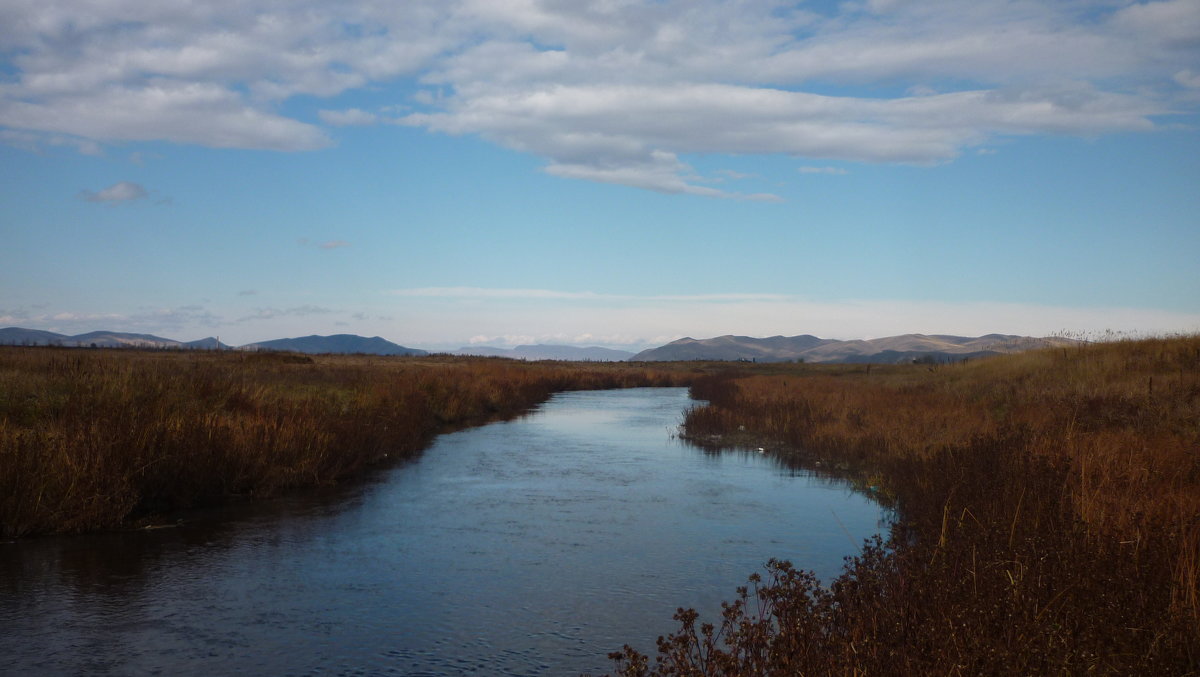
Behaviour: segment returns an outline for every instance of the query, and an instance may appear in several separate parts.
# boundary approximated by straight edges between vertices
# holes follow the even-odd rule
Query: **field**
[[[660,641],[657,662],[629,650],[615,656],[624,675],[903,675],[1196,674],[1200,667],[1200,337],[1113,342],[1030,353],[969,363],[896,367],[798,366],[703,378],[693,392],[711,404],[689,413],[686,434],[707,445],[754,444],[818,470],[835,467],[851,474],[858,485],[897,507],[901,518],[886,543],[867,544],[842,577],[827,587],[784,563],[772,563],[764,580],[756,575],[720,619],[700,619],[682,610],[680,631]]]
[[[144,526],[180,509],[267,496],[345,481],[372,467],[418,453],[439,432],[521,414],[556,391],[684,384],[708,404],[688,412],[684,434],[703,446],[760,446],[783,461],[845,478],[898,510],[889,538],[865,545],[840,579],[824,583],[786,563],[773,562],[728,604],[724,618],[702,619],[681,610],[679,631],[661,639],[657,658],[627,650],[615,655],[620,675],[752,675],[1200,674],[1200,336],[1105,343],[960,363],[905,366],[527,363],[481,358],[312,357],[292,354],[0,348],[0,529],[6,538]]]
[[[364,468],[418,453],[438,432],[517,415],[562,390],[685,384],[690,378],[686,367],[648,369],[601,363],[524,363],[486,358],[418,358],[310,356],[275,353],[198,352],[27,348],[0,348],[0,535],[9,538],[48,533],[71,533],[136,526],[175,510],[335,483],[360,473]]]

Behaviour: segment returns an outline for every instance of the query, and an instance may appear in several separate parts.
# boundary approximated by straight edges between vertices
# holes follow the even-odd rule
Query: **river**
[[[674,630],[676,607],[695,607],[709,620],[718,619],[719,604],[771,557],[788,559],[829,581],[865,539],[883,529],[887,511],[842,482],[783,467],[766,455],[750,452],[707,453],[674,437],[689,401],[685,388],[560,393],[524,418],[443,435],[421,456],[334,491],[190,515],[177,528],[30,539],[0,545],[0,673],[40,675],[568,675],[611,670],[606,654],[628,643],[649,653],[657,636]]]

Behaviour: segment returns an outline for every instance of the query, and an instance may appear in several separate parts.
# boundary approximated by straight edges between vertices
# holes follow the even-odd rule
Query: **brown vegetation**
[[[963,364],[904,366],[745,365],[743,373],[698,377],[693,365],[527,364],[480,358],[401,358],[0,348],[0,530],[7,536],[114,528],[174,509],[336,482],[383,460],[417,453],[437,432],[518,414],[558,390],[694,383],[694,395],[711,403],[689,413],[685,431],[696,440],[753,442],[814,466],[843,468],[897,507],[900,518],[887,541],[869,544],[828,587],[784,563],[771,563],[765,581],[755,576],[714,627],[699,624],[694,612],[680,611],[681,631],[662,639],[656,664],[628,649],[618,657],[624,675],[1196,674],[1200,660],[1200,337],[1187,337],[1050,350]]]
[[[1196,674],[1200,667],[1200,336],[1055,349],[957,365],[805,367],[776,368],[774,374],[710,377],[694,386],[694,395],[711,403],[690,413],[685,424],[688,435],[709,442],[753,433],[757,445],[777,446],[808,461],[847,468],[897,506],[900,518],[886,544],[870,544],[828,588],[785,564],[771,563],[767,582],[744,591],[715,625],[698,625],[694,612],[680,611],[681,631],[660,640],[656,663],[628,648],[616,657],[622,675],[759,675]]]
[[[647,369],[614,364],[521,363],[487,358],[415,358],[314,356],[273,353],[202,353],[0,347],[0,533],[5,537],[114,528],[149,515],[246,496],[269,496],[291,488],[330,484],[383,460],[417,453],[439,431],[516,415],[561,390],[686,384],[684,367]]]

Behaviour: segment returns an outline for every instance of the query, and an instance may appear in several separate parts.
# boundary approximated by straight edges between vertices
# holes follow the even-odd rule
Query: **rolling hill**
[[[288,351],[313,354],[335,353],[342,354],[413,355],[427,355],[426,351],[404,347],[377,336],[368,338],[350,334],[338,334],[327,336],[312,335],[303,337],[271,340],[244,345],[239,349],[250,350],[265,350]]]
[[[824,339],[809,335],[761,338],[728,335],[707,339],[683,338],[660,347],[643,351],[632,357],[632,361],[733,360],[767,362],[802,361],[817,363],[839,363],[852,362],[897,363],[910,362],[916,359],[953,360],[988,356],[1063,345],[1075,345],[1077,341],[1058,337],[1038,338],[999,334],[991,334],[979,337],[965,337],[946,335],[907,334],[868,340],[846,340]]]
[[[699,360],[777,362],[801,360],[814,363],[902,363],[922,359],[942,361],[981,357],[1055,346],[1075,345],[1079,341],[1057,337],[1039,338],[1002,334],[968,337],[945,335],[908,334],[868,340],[823,339],[812,335],[756,337],[728,335],[705,339],[683,338],[636,354],[607,348],[558,345],[523,345],[510,349],[483,346],[462,348],[450,354],[492,356],[526,360],[601,361],[676,361]],[[110,331],[96,331],[75,335],[15,327],[0,328],[0,345],[54,345],[68,347],[269,350],[319,354],[427,355],[426,351],[403,346],[377,336],[369,338],[351,334],[318,335],[262,341],[234,348],[211,337],[185,342],[153,335]]]
[[[40,330],[9,327],[0,329],[0,345],[49,345],[66,347],[129,348],[151,348],[193,350],[271,350],[310,353],[358,353],[388,355],[426,355],[425,351],[405,347],[378,337],[369,338],[347,334],[278,339],[254,343],[235,348],[211,337],[185,342],[153,335],[107,331],[95,331],[77,335],[69,335]]]
[[[175,340],[152,335],[109,331],[96,331],[75,335],[67,335],[46,331],[10,327],[0,329],[0,345],[54,345],[66,347],[95,347],[188,348],[189,344]],[[216,339],[210,338],[191,343],[211,341],[215,344]]]

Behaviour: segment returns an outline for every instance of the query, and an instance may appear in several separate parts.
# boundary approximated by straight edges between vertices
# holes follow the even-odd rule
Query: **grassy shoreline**
[[[901,517],[886,543],[871,543],[830,586],[776,562],[707,627],[684,611],[680,631],[661,640],[657,665],[630,649],[619,655],[619,675],[817,674],[1200,674],[1200,337],[1123,342],[1029,353],[957,365],[882,366],[523,363],[487,358],[401,358],[0,347],[0,530],[6,538],[118,528],[164,512],[335,484],[394,458],[419,453],[437,433],[521,414],[560,390],[691,384],[694,396],[710,403],[688,412],[685,435],[714,444],[745,443],[848,469],[897,508]]]
[[[166,512],[336,483],[384,461],[417,454],[440,432],[518,415],[561,390],[688,384],[695,375],[684,364],[651,369],[638,365],[594,363],[524,363],[490,358],[329,356],[263,353],[97,350],[0,347],[0,535],[6,538],[118,528]]]
[[[619,675],[811,674],[816,675],[1200,674],[1200,336],[1112,343],[1028,353],[958,365],[888,367],[842,366],[782,366],[700,380],[693,395],[710,403],[691,412],[684,423],[687,435],[711,442],[757,440],[755,444],[851,468],[898,506],[900,517],[887,542],[869,545],[828,588],[783,564],[773,564],[729,605],[722,619],[701,619],[682,611],[680,631],[660,640],[656,662],[629,649],[617,655]]]

